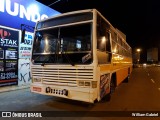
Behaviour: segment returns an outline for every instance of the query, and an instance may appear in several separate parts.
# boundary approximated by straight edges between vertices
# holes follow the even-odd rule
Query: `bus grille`
[[[41,77],[42,79],[42,83],[44,84],[53,85],[66,86],[77,87],[77,80],[80,81],[92,81],[93,79],[93,67],[81,67],[75,68],[77,67],[62,67],[64,68],[57,66],[59,67],[50,67],[36,66],[32,66],[32,77]]]

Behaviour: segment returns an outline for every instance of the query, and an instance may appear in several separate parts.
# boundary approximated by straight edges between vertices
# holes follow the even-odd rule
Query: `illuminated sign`
[[[18,83],[18,53],[18,49],[19,31],[14,29],[10,29],[5,27],[1,27],[0,25],[0,86],[11,85],[17,85]]]
[[[33,33],[29,32],[26,32],[25,35],[24,43],[21,43],[21,41],[19,41],[19,58],[26,58],[24,59],[28,58],[32,58],[31,57],[32,50],[31,52],[32,48],[33,38]]]
[[[20,25],[23,24],[29,25],[31,26],[35,26],[35,22],[38,22],[36,21],[41,20],[47,18],[51,16],[56,16],[54,15],[61,14],[59,12],[52,9],[34,0],[1,0],[0,7],[0,18],[2,18],[0,23],[1,25],[10,27],[20,29]],[[14,21],[14,25],[13,23]]]

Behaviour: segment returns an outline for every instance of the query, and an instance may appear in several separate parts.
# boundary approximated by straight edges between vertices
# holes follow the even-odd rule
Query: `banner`
[[[18,83],[18,45],[19,35],[19,31],[17,30],[5,28],[0,26],[0,86],[13,85],[17,85]]]
[[[26,32],[25,35],[24,43],[21,43],[21,40],[19,43],[19,58],[21,59],[22,58],[26,59],[27,58],[31,58],[32,49],[33,37],[33,33],[29,32]]]
[[[20,29],[21,25],[22,24],[29,25],[34,27],[36,22],[43,19],[60,14],[58,11],[51,9],[51,8],[40,3],[35,0],[0,0],[0,16],[1,20],[0,25],[1,25],[17,29]],[[33,32],[33,31],[34,30],[30,31]]]

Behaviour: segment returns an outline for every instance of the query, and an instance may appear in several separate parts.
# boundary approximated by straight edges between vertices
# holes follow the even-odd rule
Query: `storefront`
[[[4,86],[15,85],[21,86],[24,85],[29,85],[31,81],[30,64],[30,60],[32,45],[34,27],[36,23],[36,21],[60,14],[59,12],[52,9],[34,0],[1,0],[0,7],[0,19],[1,17],[0,24],[0,87]],[[26,29],[25,38],[25,40],[22,44],[21,39],[21,31],[22,29]]]

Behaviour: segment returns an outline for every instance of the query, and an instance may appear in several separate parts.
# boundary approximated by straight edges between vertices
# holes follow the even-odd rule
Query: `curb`
[[[5,86],[0,88],[0,93],[5,92],[9,92],[22,89],[26,89],[30,87],[30,85],[25,85],[21,86],[15,85],[17,86]]]

